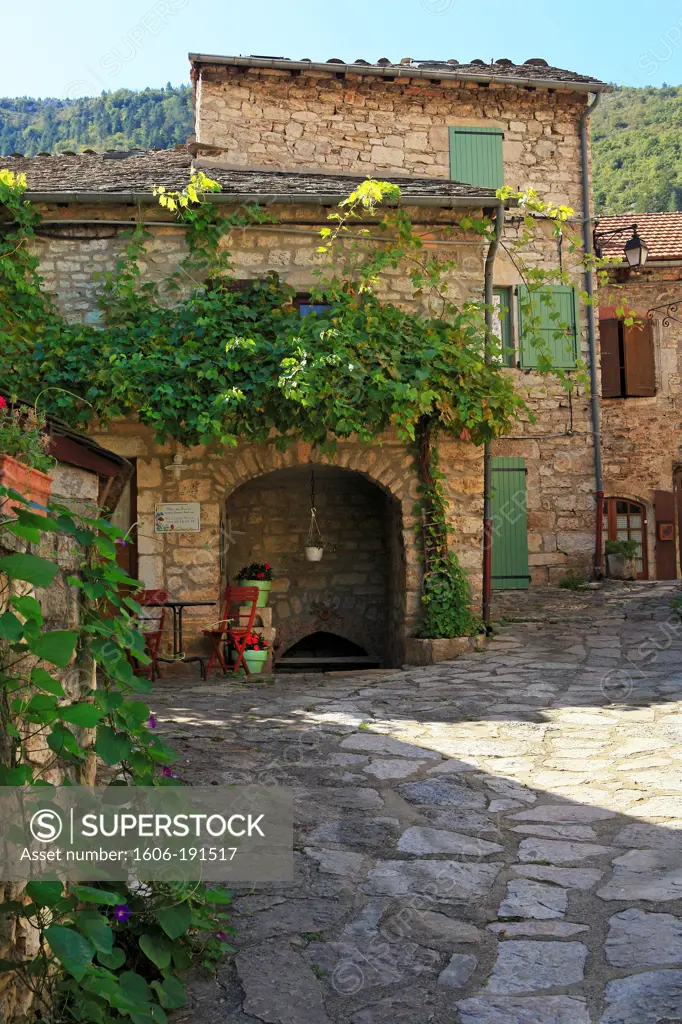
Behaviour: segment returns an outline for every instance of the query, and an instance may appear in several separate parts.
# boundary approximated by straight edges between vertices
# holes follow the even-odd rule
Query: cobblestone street
[[[257,782],[295,788],[296,870],[294,882],[235,888],[236,955],[212,976],[192,978],[192,1002],[174,1020],[208,1024],[650,1024],[682,1018],[682,646],[682,624],[669,606],[678,589],[675,584],[606,584],[599,590],[574,593],[547,587],[498,599],[494,613],[504,623],[485,651],[427,669],[277,678],[273,683],[239,684],[215,675],[206,684],[190,678],[159,680],[153,703],[160,727],[182,756],[178,774],[193,785]]]

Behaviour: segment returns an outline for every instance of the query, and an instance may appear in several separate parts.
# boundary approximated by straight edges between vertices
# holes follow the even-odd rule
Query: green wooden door
[[[526,493],[526,476],[525,459],[520,457],[495,457],[492,461],[492,483],[493,487],[492,504],[493,528],[492,559],[492,586],[494,590],[527,589],[529,584]]]

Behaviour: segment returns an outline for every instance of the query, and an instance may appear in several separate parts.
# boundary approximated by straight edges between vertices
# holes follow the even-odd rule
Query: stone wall
[[[680,425],[682,421],[682,324],[674,320],[664,323],[664,309],[654,313],[653,326],[656,394],[652,397],[602,398],[602,454],[604,469],[604,490],[606,496],[627,498],[644,504],[647,512],[649,577],[655,580],[655,518],[653,510],[653,492],[657,489],[669,491],[673,489],[673,471],[682,465]],[[619,283],[614,272],[610,282],[600,290],[599,297],[601,307],[624,302],[642,318],[650,308],[677,301],[682,293],[682,267],[643,267]]]
[[[570,399],[562,386],[531,371],[509,370],[535,414],[535,423],[526,418],[515,426],[512,433],[522,441],[502,441],[494,447],[497,455],[523,454],[528,462],[530,555],[532,579],[539,584],[558,580],[569,567],[582,572],[589,568],[594,536],[594,472],[589,404],[584,388],[578,386]],[[316,253],[319,229],[325,222],[326,212],[312,207],[274,207],[281,224],[231,232],[224,243],[232,255],[235,278],[252,278],[274,271],[300,292],[307,292],[316,280],[313,272],[323,259]],[[98,285],[87,283],[93,268],[111,268],[120,249],[121,239],[40,239],[37,244],[47,284],[70,316],[93,315]],[[456,229],[446,238],[439,225],[453,225],[459,217],[454,211],[411,209],[420,230],[428,232],[427,244],[455,263],[448,276],[448,294],[456,301],[482,298],[484,243],[474,234]],[[163,282],[184,256],[184,235],[177,228],[156,226],[143,269],[145,279],[157,281],[164,302]],[[558,245],[548,224],[538,223],[534,239],[527,248],[527,259],[532,265],[551,266],[559,262]],[[403,269],[389,269],[382,279],[381,294],[386,299],[408,307],[412,302],[412,285]],[[513,288],[522,281],[516,268],[503,252],[495,262],[495,284]],[[120,218],[131,216],[125,207],[98,208],[77,213]],[[521,229],[518,217],[512,212],[505,227],[505,239],[513,240]],[[585,310],[581,310],[581,355],[587,360]],[[466,550],[476,532],[468,522],[461,543]],[[516,299],[512,297],[512,326],[515,333]],[[453,488],[462,478],[453,468]],[[60,249],[69,244],[68,257]],[[188,290],[197,283],[187,280]],[[84,229],[71,229],[77,235]]]
[[[505,183],[516,189],[532,186],[552,200],[580,208],[580,172],[578,121],[585,108],[588,95],[559,90],[524,89],[495,83],[483,85],[401,78],[392,82],[369,75],[348,75],[341,80],[332,72],[305,71],[295,76],[286,71],[230,68],[218,65],[202,67],[197,89],[196,132],[198,142],[224,149],[220,160],[233,166],[371,174],[391,173],[409,176],[449,178],[448,127],[457,125],[498,127],[504,130]]]
[[[133,422],[114,422],[104,434],[95,434],[96,439],[111,450],[137,460],[138,500],[139,575],[148,588],[164,587],[187,600],[218,602],[221,586],[220,517],[226,501],[239,487],[277,470],[331,465],[359,474],[392,497],[395,546],[388,551],[393,578],[401,568],[404,557],[405,587],[393,593],[387,625],[388,635],[414,631],[419,621],[422,559],[416,536],[414,506],[419,494],[412,454],[395,439],[387,435],[378,446],[342,441],[333,457],[322,457],[304,443],[293,444],[286,452],[279,452],[273,444],[260,447],[246,445],[220,452],[199,446],[183,450],[173,443],[155,445],[152,432]],[[441,464],[446,473],[446,495],[449,501],[454,547],[470,576],[475,595],[480,590],[482,513],[482,470],[480,449],[461,441],[447,441],[439,444]],[[153,518],[155,502],[197,501],[201,503],[201,533],[155,534]],[[200,636],[201,626],[212,621],[211,608],[186,610],[186,650],[204,649],[205,643]],[[186,469],[178,480],[168,468],[175,453],[182,450]],[[223,547],[226,562],[231,556],[230,546],[239,539],[225,522]],[[277,506],[258,502],[257,512],[267,517],[277,516]]]

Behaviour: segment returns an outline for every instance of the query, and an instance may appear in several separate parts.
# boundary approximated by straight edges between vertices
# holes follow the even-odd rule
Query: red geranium
[[[0,396],[0,410],[8,408],[7,407],[7,403],[4,397]]]

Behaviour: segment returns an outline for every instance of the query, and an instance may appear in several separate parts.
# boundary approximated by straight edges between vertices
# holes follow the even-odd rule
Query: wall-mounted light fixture
[[[645,242],[638,234],[637,223],[602,232],[594,231],[594,246],[596,255],[601,259],[605,243],[617,235],[627,232],[632,232],[632,237],[625,243],[623,251],[625,260],[630,269],[638,269],[645,265],[648,255],[648,248]]]

